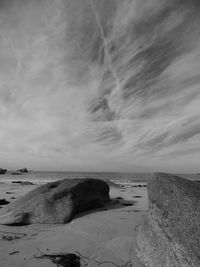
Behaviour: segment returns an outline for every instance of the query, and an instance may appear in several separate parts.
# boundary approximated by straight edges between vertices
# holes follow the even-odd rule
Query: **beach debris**
[[[104,181],[99,179],[83,178],[81,179],[67,179],[50,183],[40,186],[13,202],[1,211],[0,220],[0,224],[9,225],[25,225],[35,223],[50,224],[68,223],[77,214],[81,212],[104,207],[105,203],[110,201],[108,184]]]
[[[147,187],[147,185],[145,184],[141,185],[141,184],[137,185],[133,185],[131,186],[132,188],[137,187]]]
[[[80,256],[75,253],[47,253],[49,254],[44,253],[38,248],[36,249],[39,251],[40,255],[35,254],[34,257],[34,258],[39,259],[49,259],[58,267],[80,267],[81,265],[80,259],[81,260]],[[49,251],[49,249],[46,250]]]
[[[0,231],[0,235],[2,240],[5,241],[12,241],[18,239],[20,239],[26,236],[28,234],[22,233],[17,233],[4,231]]]
[[[5,199],[0,199],[0,205],[8,205],[10,202]]]
[[[71,253],[66,253],[68,254],[43,254],[43,255],[39,257],[40,256],[36,257],[42,259],[46,258],[50,259],[57,267],[80,267],[81,265],[80,261],[80,257],[75,254]]]
[[[103,261],[97,260],[97,257],[99,256],[94,257],[94,256],[90,258],[83,255],[80,252],[76,251],[73,253],[51,253],[46,254],[42,252],[42,251],[38,249],[38,250],[40,254],[39,256],[36,254],[35,253],[34,258],[39,259],[45,259],[45,258],[49,259],[58,267],[87,267],[88,265],[93,263],[94,264],[99,266],[103,265],[108,264],[112,267],[132,267],[132,263],[130,262],[126,262],[125,264],[121,265],[119,265],[111,261]]]
[[[17,239],[21,239],[21,237],[19,236],[11,236],[7,235],[9,236],[5,235],[2,235],[2,240],[7,241],[12,241]]]
[[[28,185],[34,185],[32,182],[28,181],[12,181],[13,184]]]
[[[12,251],[14,252],[10,252],[9,255],[19,254],[18,253],[20,252],[18,251]]]

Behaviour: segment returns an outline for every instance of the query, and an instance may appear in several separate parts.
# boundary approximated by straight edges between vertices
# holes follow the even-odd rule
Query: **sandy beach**
[[[70,223],[63,225],[48,225],[36,224],[25,226],[0,226],[0,266],[3,267],[17,266],[15,267],[32,266],[40,266],[45,267],[56,266],[49,257],[41,257],[45,254],[51,255],[58,254],[74,253],[80,256],[82,266],[88,266],[92,267],[99,266],[141,266],[134,253],[136,237],[135,227],[140,223],[142,216],[147,212],[147,191],[145,183],[127,182],[115,181],[119,186],[110,186],[110,196],[112,201],[103,208],[79,214]],[[25,185],[9,183],[1,183],[0,193],[1,199],[5,199],[10,202],[13,201],[38,186],[36,185]]]
[[[0,164],[0,267],[179,267],[200,267],[200,89],[200,0],[153,0],[149,1],[133,0],[0,0]]]

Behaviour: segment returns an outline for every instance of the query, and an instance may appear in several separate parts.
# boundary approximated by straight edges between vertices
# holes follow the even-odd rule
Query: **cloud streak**
[[[178,171],[197,171],[198,167],[196,158],[200,153],[200,123],[199,119],[200,107],[199,76],[200,58],[199,1],[159,0],[142,1],[138,0],[110,1],[80,0],[63,0],[21,1],[8,0],[1,1],[0,8],[1,21],[0,32],[0,132],[1,162],[11,167],[26,162],[29,168],[91,170],[152,170],[156,169]]]

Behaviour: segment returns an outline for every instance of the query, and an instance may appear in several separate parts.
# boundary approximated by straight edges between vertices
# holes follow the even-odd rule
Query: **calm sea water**
[[[139,181],[143,182],[148,180],[148,178],[152,175],[149,173],[125,173],[103,172],[45,172],[29,171],[31,172],[25,174],[19,175],[13,175],[9,172],[4,175],[0,175],[0,181],[9,183],[13,181],[31,181],[38,184],[53,181],[64,179],[81,178],[96,178],[103,179],[116,180],[124,182],[132,180],[132,181],[139,182]]]
[[[8,173],[4,175],[0,175],[0,181],[5,183],[10,183],[13,181],[32,181],[33,183],[40,184],[48,182],[53,181],[64,179],[79,178],[87,178],[85,177],[103,179],[116,180],[119,182],[147,182],[148,180],[152,175],[152,173],[128,173],[106,172],[44,172],[30,171],[29,173],[20,175],[12,175],[12,174],[8,172]],[[180,174],[178,175],[191,180],[200,180],[200,175],[190,174]]]

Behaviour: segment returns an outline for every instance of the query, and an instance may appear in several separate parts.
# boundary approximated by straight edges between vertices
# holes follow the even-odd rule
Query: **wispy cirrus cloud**
[[[143,1],[139,0],[126,1],[64,0],[21,1],[7,0],[0,3],[1,24],[0,29],[0,130],[1,162],[12,167],[26,162],[32,168],[48,169],[123,170],[149,170],[157,169],[179,171],[192,171],[198,168],[196,157],[200,152],[200,123],[199,119],[200,107],[199,75],[200,59],[200,42],[199,17],[200,5],[198,1],[160,0]]]

